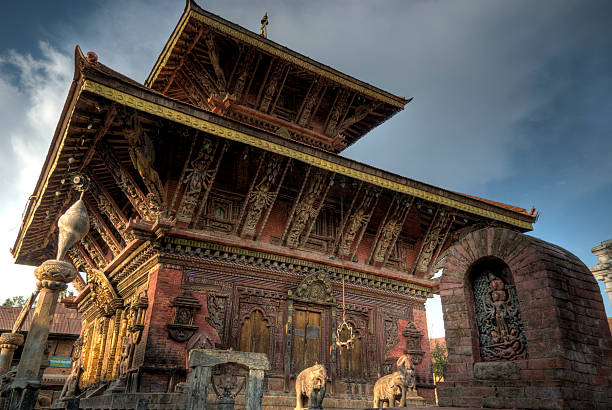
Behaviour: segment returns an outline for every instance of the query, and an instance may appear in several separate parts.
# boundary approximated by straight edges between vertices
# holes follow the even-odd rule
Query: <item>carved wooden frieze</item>
[[[392,349],[399,343],[398,332],[398,319],[395,317],[385,317],[383,321],[383,330],[384,352],[384,356],[387,357]]]
[[[501,278],[488,269],[477,274],[473,279],[472,285],[473,289],[476,321],[478,328],[481,360],[486,361],[515,360],[526,357],[526,339],[520,313],[515,287],[508,284]]]
[[[201,307],[200,301],[189,292],[187,291],[173,299],[171,305],[174,309],[174,315],[172,323],[168,323],[167,326],[169,337],[173,340],[179,342],[184,342],[188,340],[192,337],[199,326],[194,325],[194,321],[196,313]]]
[[[227,295],[219,295],[212,293],[207,293],[207,308],[209,316],[206,319],[207,323],[211,325],[217,332],[222,341],[224,333],[225,325],[225,318],[227,309],[228,297]]]

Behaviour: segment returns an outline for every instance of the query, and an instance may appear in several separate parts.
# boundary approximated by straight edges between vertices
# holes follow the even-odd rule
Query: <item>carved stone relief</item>
[[[174,315],[173,322],[168,324],[167,325],[169,336],[172,340],[179,342],[185,342],[191,338],[199,327],[193,324],[195,319],[196,311],[200,309],[201,305],[198,300],[189,292],[185,292],[173,299],[171,306],[174,307]]]
[[[520,314],[518,300],[514,286],[507,285],[504,280],[490,271],[486,270],[477,275],[472,282],[474,297],[476,322],[478,327],[481,358],[484,361],[517,360],[526,356],[526,339]]]
[[[217,295],[213,293],[207,293],[207,308],[209,315],[206,319],[207,323],[211,325],[217,332],[221,340],[223,340],[224,331],[225,327],[225,318],[227,307],[227,303],[228,297],[224,295]]]
[[[389,317],[384,319],[383,326],[384,352],[385,352],[384,357],[388,356],[391,350],[399,343],[398,332],[398,319],[393,317]]]

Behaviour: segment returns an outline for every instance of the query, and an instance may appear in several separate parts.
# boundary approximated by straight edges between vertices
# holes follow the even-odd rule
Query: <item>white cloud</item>
[[[3,278],[8,278],[0,289],[0,302],[9,297],[27,294],[33,290],[35,283],[33,268],[14,264],[8,249],[13,246],[19,230],[22,214],[28,198],[34,188],[64,103],[71,81],[73,63],[70,57],[59,52],[48,43],[40,42],[41,57],[37,59],[28,54],[10,51],[0,57],[0,121],[3,131],[0,137],[0,170],[2,177],[0,181],[0,189],[3,194],[3,201],[0,207],[0,225],[3,229],[0,233],[0,262]]]

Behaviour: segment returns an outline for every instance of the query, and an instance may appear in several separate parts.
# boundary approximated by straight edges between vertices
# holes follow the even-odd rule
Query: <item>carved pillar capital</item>
[[[15,350],[24,343],[24,336],[19,333],[2,333],[0,336],[0,349]]]
[[[62,290],[66,288],[67,284],[74,280],[77,274],[75,269],[71,263],[57,260],[47,260],[34,270],[34,275],[39,281],[39,286],[45,288]]]

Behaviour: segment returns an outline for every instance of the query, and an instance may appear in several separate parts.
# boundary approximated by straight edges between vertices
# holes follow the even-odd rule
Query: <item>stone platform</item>
[[[120,410],[134,409],[167,410],[181,410],[186,408],[186,396],[178,393],[124,393],[120,394],[104,395],[81,399],[79,405],[79,409],[97,409]],[[364,409],[372,409],[372,398],[358,399],[343,397],[326,397],[323,402],[324,409],[347,410]],[[264,395],[262,401],[262,410],[294,410],[296,402],[294,395],[286,394],[284,395]],[[427,408],[425,400],[419,397],[408,397],[407,401],[410,408]],[[239,395],[236,399],[235,410],[244,410],[244,395]],[[208,394],[207,405],[209,409],[216,409],[216,397]],[[65,408],[56,404],[53,408]]]

